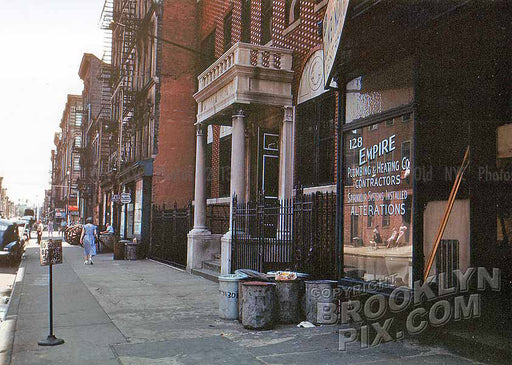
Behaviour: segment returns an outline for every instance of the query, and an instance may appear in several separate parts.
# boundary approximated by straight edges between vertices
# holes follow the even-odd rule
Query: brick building
[[[203,59],[203,70],[198,77],[198,91],[193,95],[198,104],[197,119],[195,206],[194,228],[189,235],[189,270],[201,269],[202,262],[220,254],[222,273],[230,272],[231,250],[231,228],[220,231],[207,224],[207,213],[215,206],[231,206],[231,196],[236,195],[239,202],[254,200],[262,192],[265,200],[271,202],[291,198],[294,194],[294,187],[299,184],[305,187],[305,193],[335,191],[335,154],[336,148],[335,131],[336,101],[335,94],[323,87],[323,59],[322,42],[318,29],[318,22],[323,19],[327,2],[259,0],[209,1],[199,2],[199,38]]]
[[[182,206],[193,198],[194,132],[195,103],[192,97],[195,87],[196,64],[195,59],[196,2],[192,0],[155,2],[148,0],[107,0],[104,7],[111,12],[109,28],[112,32],[112,122],[118,142],[118,150],[111,155],[111,184],[112,192],[131,196],[130,203],[122,204],[114,202],[105,193],[103,205],[104,210],[112,209],[114,223],[121,237],[131,239],[135,237],[143,242],[141,253],[146,254],[149,243],[151,206],[176,203]]]
[[[55,217],[58,221],[65,220],[67,223],[78,222],[79,218],[78,203],[78,181],[80,177],[80,154],[82,143],[82,136],[81,129],[83,113],[83,101],[81,95],[68,95],[62,118],[60,124],[61,131],[55,134],[54,142],[56,146],[56,150],[52,152],[52,208],[55,212]]]
[[[93,217],[94,223],[104,226],[107,217],[103,214],[102,203],[103,195],[100,188],[102,179],[107,170],[107,164],[110,153],[115,150],[115,143],[112,139],[109,127],[110,113],[110,100],[111,94],[109,80],[109,65],[92,54],[84,53],[78,73],[84,84],[82,95],[84,108],[83,121],[81,128],[82,138],[82,152],[80,162],[81,168],[78,188],[80,192],[80,200],[79,204],[80,216],[83,222],[87,217]]]

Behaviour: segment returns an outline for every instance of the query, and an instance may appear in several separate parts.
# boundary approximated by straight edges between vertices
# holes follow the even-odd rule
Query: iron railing
[[[222,234],[226,233],[229,229],[229,215],[230,208],[229,204],[217,204],[213,205],[207,205],[206,217],[207,223],[208,228],[212,234]]]
[[[232,271],[244,268],[266,272],[270,270],[282,270],[289,269],[310,274],[314,277],[323,278],[337,279],[335,232],[336,198],[334,193],[317,193],[309,195],[303,195],[299,190],[295,198],[284,200],[270,200],[261,198],[254,202],[239,204],[234,199],[232,242]]]
[[[152,217],[151,241],[149,255],[150,258],[176,266],[185,268],[187,263],[187,235],[193,226],[193,218],[192,203],[182,209],[178,209],[175,202],[173,209],[166,209],[165,205],[161,207],[154,205]]]

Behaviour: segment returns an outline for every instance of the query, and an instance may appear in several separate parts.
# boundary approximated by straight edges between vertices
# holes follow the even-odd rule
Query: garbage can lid
[[[238,281],[242,279],[244,279],[244,277],[240,275],[235,273],[236,274],[228,274],[219,276],[218,279],[220,281],[229,282],[233,282]]]
[[[238,269],[236,271],[235,269],[235,274],[239,276],[240,276],[241,281],[243,279],[245,279],[250,278],[248,277],[250,276]]]
[[[258,281],[253,281],[249,282],[245,282],[241,284],[244,286],[275,286],[276,284],[274,283]]]
[[[312,281],[305,281],[306,284],[335,284],[338,282],[334,280],[314,280]]]

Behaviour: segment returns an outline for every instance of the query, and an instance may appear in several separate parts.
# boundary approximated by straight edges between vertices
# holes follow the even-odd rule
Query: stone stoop
[[[218,282],[218,276],[220,276],[221,270],[221,253],[215,254],[213,260],[206,260],[202,262],[202,269],[193,269],[192,274],[200,276],[212,281]]]

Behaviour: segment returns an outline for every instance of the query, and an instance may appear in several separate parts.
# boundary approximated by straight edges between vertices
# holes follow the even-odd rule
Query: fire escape
[[[117,150],[118,146],[118,130],[116,121],[112,117],[112,86],[113,81],[112,48],[112,38],[113,30],[111,26],[113,21],[114,5],[114,0],[105,0],[99,23],[100,28],[104,31],[103,48],[102,63],[99,77],[101,82],[101,100],[100,111],[98,116],[102,130],[102,138],[101,142],[102,146],[99,170],[99,175],[104,176],[116,171],[118,156]]]
[[[111,73],[112,99],[112,117],[114,122],[117,126],[118,140],[119,144],[117,154],[118,163],[117,167],[122,168],[129,160],[131,149],[131,140],[134,121],[136,88],[135,81],[136,43],[136,30],[138,26],[138,20],[136,12],[136,0],[105,0],[113,5],[112,21],[110,23],[110,28],[112,31],[112,66]]]

